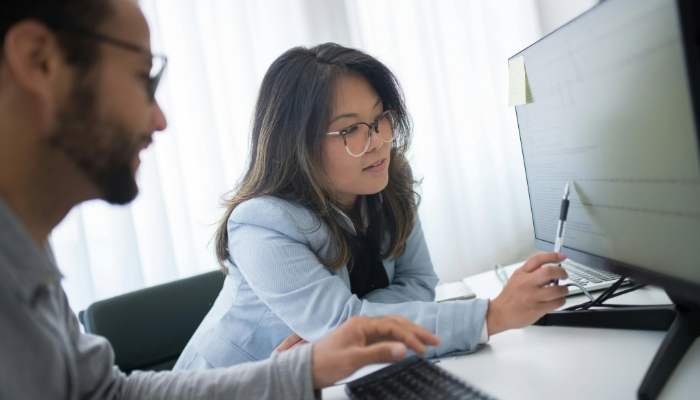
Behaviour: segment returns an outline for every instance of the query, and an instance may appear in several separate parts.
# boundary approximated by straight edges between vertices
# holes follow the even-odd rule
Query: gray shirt
[[[111,345],[104,337],[80,333],[77,319],[70,307],[60,282],[62,276],[55,264],[50,250],[38,247],[20,222],[0,196],[0,399],[279,399],[314,399],[311,372],[311,344],[274,355],[268,360],[218,370],[167,372],[133,372],[128,376],[114,366],[114,355]]]

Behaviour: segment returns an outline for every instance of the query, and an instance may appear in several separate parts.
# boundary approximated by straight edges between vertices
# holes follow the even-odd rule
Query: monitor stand
[[[623,329],[655,330],[668,331],[649,368],[638,390],[637,394],[639,399],[650,400],[656,399],[674,370],[696,338],[700,337],[700,308],[685,307],[678,302],[669,294],[675,304],[666,306],[642,306],[630,308],[596,309],[569,311],[557,311],[548,313],[533,325],[606,328]]]

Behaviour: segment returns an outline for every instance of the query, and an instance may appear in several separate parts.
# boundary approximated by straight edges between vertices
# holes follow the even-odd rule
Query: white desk
[[[444,358],[438,365],[498,399],[635,399],[637,390],[646,371],[663,339],[665,332],[584,328],[552,327],[532,326],[522,329],[508,331],[491,337],[488,346],[475,354]],[[658,399],[700,399],[700,341],[696,341],[668,382]],[[666,304],[671,302],[662,290],[648,287],[609,301],[623,304]],[[495,298],[502,288],[494,273],[490,271],[470,277],[465,280],[480,298]],[[346,399],[344,385],[323,389],[323,398],[327,400]],[[567,307],[587,300],[582,294],[567,298]],[[505,267],[509,274],[521,264]],[[376,368],[367,367],[367,372]]]

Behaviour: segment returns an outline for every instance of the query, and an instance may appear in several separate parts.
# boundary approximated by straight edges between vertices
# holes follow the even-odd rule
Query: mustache
[[[143,143],[149,145],[153,143],[153,133],[147,134],[148,133],[144,133],[140,135],[139,136],[139,144]]]

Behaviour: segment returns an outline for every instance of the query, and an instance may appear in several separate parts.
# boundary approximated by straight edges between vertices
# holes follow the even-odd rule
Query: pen
[[[569,204],[569,182],[567,182],[565,188],[564,194],[562,200],[556,238],[554,248],[554,252],[560,252],[562,248],[567,215]],[[558,285],[559,280],[552,280],[550,284]]]

